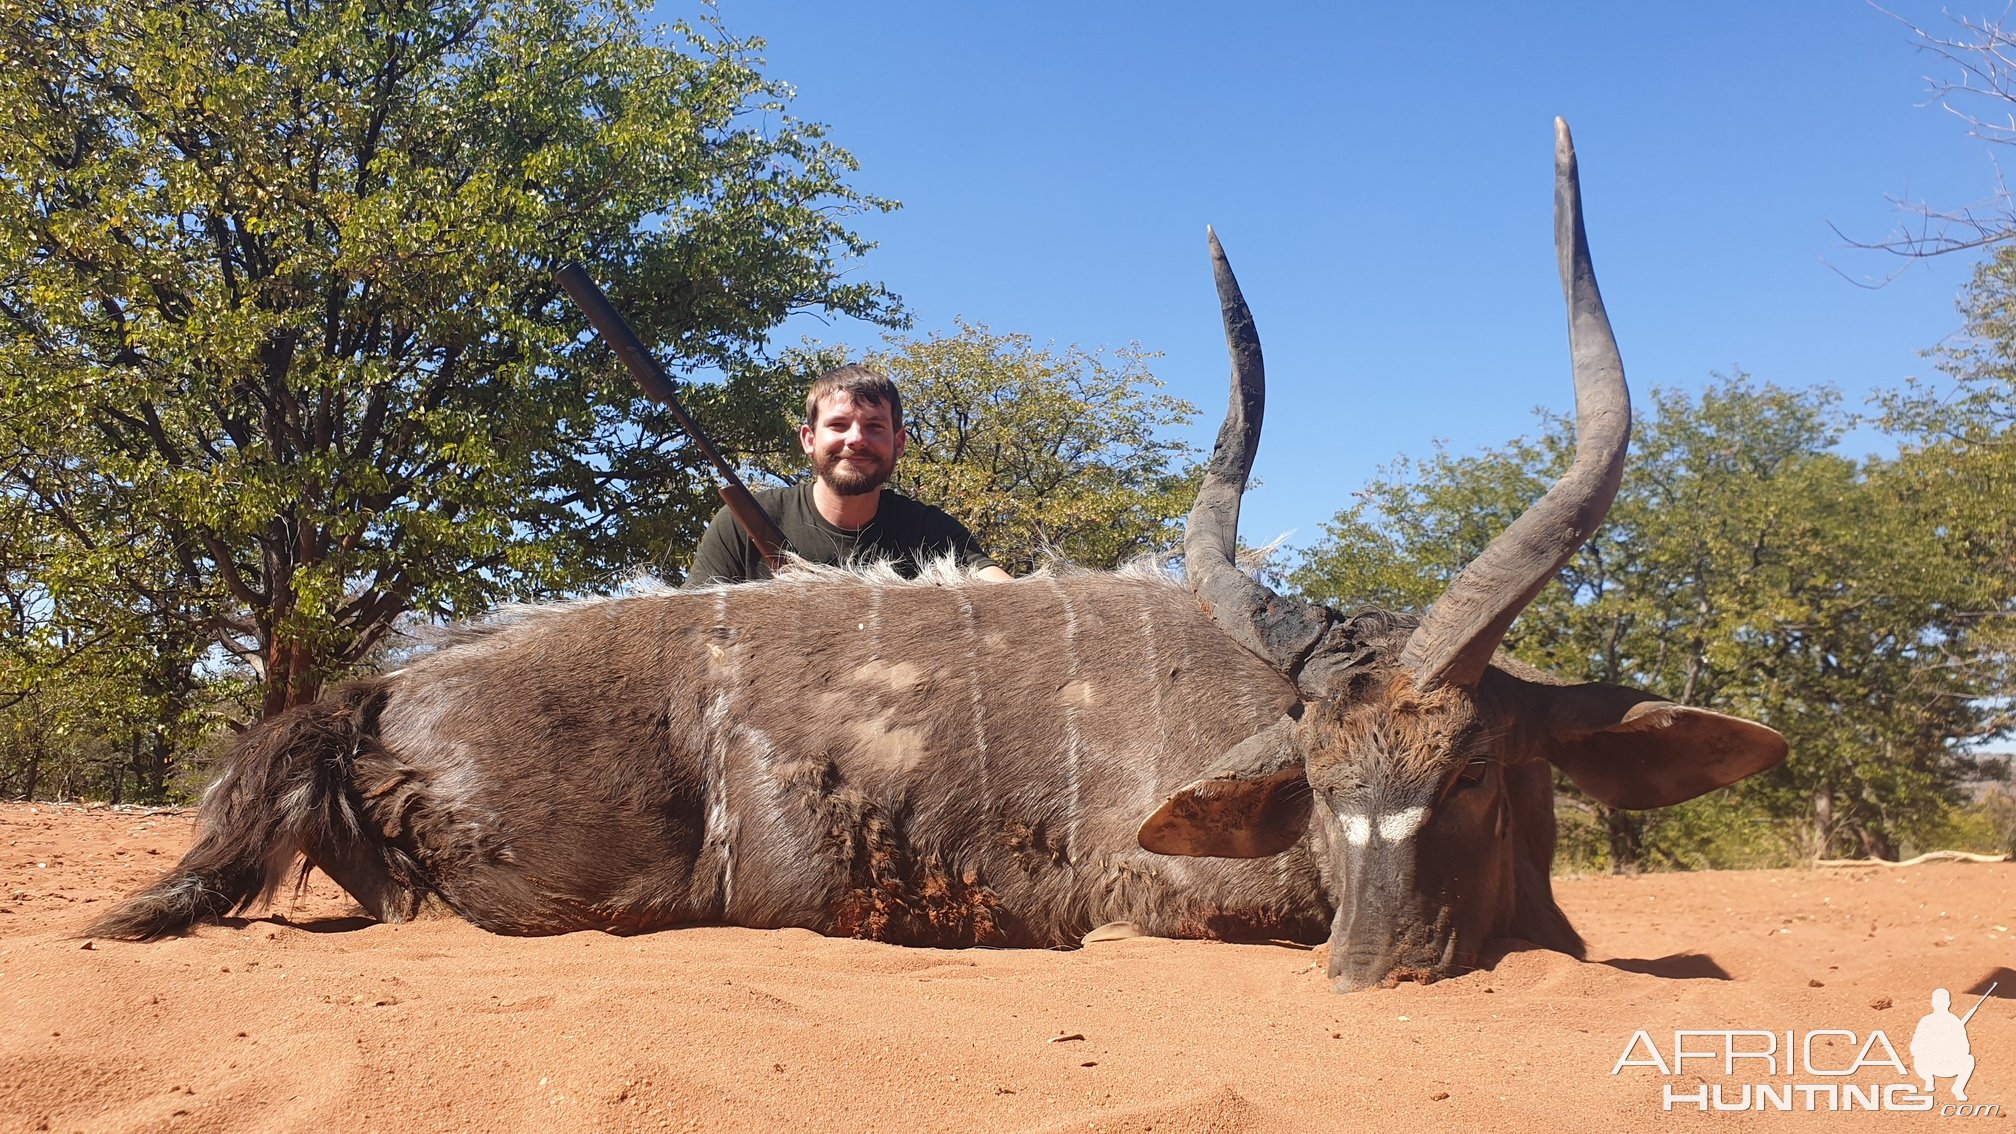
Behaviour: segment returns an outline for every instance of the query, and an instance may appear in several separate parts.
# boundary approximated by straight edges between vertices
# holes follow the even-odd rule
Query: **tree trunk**
[[[1898,854],[1895,841],[1886,833],[1872,828],[1858,827],[1856,832],[1866,857],[1894,861],[1898,859]]]
[[[1834,828],[1834,798],[1832,786],[1823,785],[1815,790],[1812,802],[1812,835],[1815,859],[1830,857],[1832,839]]]
[[[198,692],[198,684],[192,675],[193,664],[183,650],[170,647],[160,650],[158,668],[143,679],[141,690],[157,704],[156,718],[142,735],[136,737],[132,764],[136,799],[151,803],[165,802],[167,774],[173,762],[178,720],[189,710]]]
[[[165,798],[166,771],[171,760],[171,746],[166,728],[157,725],[145,734],[134,736],[131,760],[136,801],[159,803]]]
[[[1636,812],[1600,806],[1612,872],[1617,874],[1636,873],[1642,870],[1644,858],[1644,821]]]
[[[269,719],[290,708],[311,702],[320,695],[320,683],[313,678],[314,660],[310,649],[298,643],[276,640],[268,646],[264,697],[262,702],[261,719]]]
[[[41,784],[42,765],[47,751],[47,733],[39,713],[39,707],[31,702],[22,708],[31,714],[21,734],[22,753],[25,764],[23,778],[22,799],[31,802],[35,801]]]
[[[168,730],[158,728],[153,734],[148,763],[146,787],[149,802],[160,803],[166,801],[166,778],[173,761],[173,751]]]

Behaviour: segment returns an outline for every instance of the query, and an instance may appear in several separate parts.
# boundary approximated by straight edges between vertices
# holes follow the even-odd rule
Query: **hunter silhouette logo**
[[[1951,995],[1946,988],[1936,988],[1931,995],[1931,1011],[1919,1021],[1910,1043],[1913,1072],[1922,1080],[1924,1092],[1934,1092],[1934,1078],[1952,1077],[1951,1092],[1956,1101],[1966,1101],[1965,1087],[1976,1066],[1965,1027],[1998,984],[1991,984],[1964,1017],[1957,1017],[1950,1011]]]
[[[1962,1016],[1954,1014],[1950,990],[1936,987],[1929,996],[1930,1010],[1918,1022],[1903,1053],[1880,1028],[1864,1033],[1842,1028],[1779,1029],[1737,1028],[1673,1029],[1669,1048],[1643,1028],[1632,1034],[1609,1074],[1616,1076],[1632,1068],[1651,1070],[1659,1076],[1661,1110],[1692,1109],[1704,1112],[1763,1111],[1851,1112],[1856,1110],[1934,1113],[1943,1117],[2002,1117],[2000,1103],[1969,1103],[1966,1088],[1977,1066],[1966,1026],[2000,984],[1992,981]],[[1949,1079],[1952,1102],[1940,1103],[1937,1080]]]

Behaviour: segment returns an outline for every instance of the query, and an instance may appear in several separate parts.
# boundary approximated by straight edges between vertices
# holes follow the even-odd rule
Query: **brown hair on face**
[[[805,404],[805,422],[815,425],[821,401],[829,395],[844,392],[852,401],[888,406],[892,427],[901,430],[903,424],[900,395],[893,381],[885,374],[864,365],[849,364],[825,372],[814,381],[808,391]]]

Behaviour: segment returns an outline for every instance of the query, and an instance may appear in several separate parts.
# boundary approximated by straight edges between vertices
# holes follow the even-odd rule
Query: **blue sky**
[[[719,0],[729,29],[768,38],[769,73],[797,86],[796,116],[822,122],[861,162],[858,187],[905,202],[902,211],[858,225],[878,246],[856,270],[899,291],[924,332],[950,328],[956,315],[1063,344],[1140,344],[1162,353],[1156,375],[1204,411],[1189,437],[1206,446],[1224,401],[1225,359],[1205,257],[1204,226],[1216,225],[1256,314],[1269,362],[1268,422],[1241,532],[1256,543],[1287,533],[1302,547],[1378,466],[1443,440],[1460,453],[1530,430],[1532,408],[1571,406],[1564,321],[1551,246],[1551,119],[1565,116],[1577,136],[1592,251],[1634,389],[1695,388],[1736,367],[1779,385],[1838,384],[1851,401],[1932,369],[1919,353],[1957,330],[1954,300],[1972,265],[1956,257],[1917,266],[1848,246],[1832,229],[1875,240],[1901,223],[1888,195],[1952,206],[1980,202],[1995,185],[1994,149],[1928,101],[1925,77],[1941,67],[1894,17],[1863,3],[1455,3],[1443,5],[830,3],[807,0]],[[795,321],[786,334],[866,346],[879,335],[861,324]],[[1937,5],[1905,2],[1891,9],[1927,27],[1945,25]],[[1874,291],[1846,280],[1900,273]],[[1865,433],[1850,439],[1857,453],[1882,444]]]

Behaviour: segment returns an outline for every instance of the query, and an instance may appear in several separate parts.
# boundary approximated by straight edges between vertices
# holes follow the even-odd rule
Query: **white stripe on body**
[[[732,591],[724,589],[713,594],[714,619],[709,636],[709,652],[716,692],[706,711],[705,740],[702,750],[703,773],[706,795],[706,820],[703,846],[715,848],[719,856],[717,871],[723,920],[731,918],[734,895],[735,842],[741,826],[731,803],[731,785],[737,782],[730,765],[737,747],[737,738],[751,731],[738,723],[733,704],[742,689],[741,652],[733,647],[734,629],[729,610]],[[767,737],[759,736],[762,746],[767,748]]]
[[[974,749],[978,765],[979,795],[983,805],[992,806],[989,778],[986,712],[982,674],[978,654],[979,639],[975,612],[969,597],[962,586],[953,589],[961,610],[965,635]]]
[[[1072,862],[1078,852],[1082,805],[1080,779],[1082,742],[1077,704],[1067,698],[1062,704],[1067,752],[1067,803],[1069,810],[1069,825],[1067,829],[1066,862]],[[1069,663],[1065,678],[1066,687],[1079,683],[1080,663],[1075,612],[1064,590],[1055,577],[1046,580],[1060,602],[1065,622],[1065,642]]]
[[[1155,739],[1149,766],[1141,773],[1142,793],[1140,803],[1140,815],[1151,815],[1161,803],[1161,767],[1169,747],[1168,727],[1163,711],[1164,695],[1160,673],[1160,657],[1155,637],[1155,613],[1152,606],[1144,604],[1141,614],[1143,637],[1144,670],[1148,675],[1150,691],[1150,710],[1155,722]]]
[[[1146,859],[1154,864],[1152,869],[1171,895],[1185,895],[1197,892],[1197,888],[1214,875],[1210,860],[1190,857],[1147,854]],[[1196,667],[1193,637],[1179,632],[1177,639],[1179,653],[1170,669],[1180,675],[1174,681],[1194,682]],[[1180,755],[1193,757],[1203,755],[1204,740],[1197,714],[1186,712],[1186,736],[1179,738],[1182,748]],[[1194,766],[1167,787],[1172,791],[1195,778]],[[1158,691],[1162,680],[1159,668],[1155,675]],[[1203,756],[1206,760],[1215,759],[1217,754]],[[1164,719],[1157,727],[1167,726]],[[1161,806],[1159,798],[1154,806]],[[1158,769],[1158,780],[1163,777]]]
[[[733,894],[733,865],[731,821],[728,806],[728,778],[726,769],[732,726],[729,721],[731,692],[724,690],[716,693],[704,713],[701,758],[705,798],[705,820],[702,849],[713,848],[718,852],[717,883],[721,897],[721,914],[725,920],[729,915]]]

